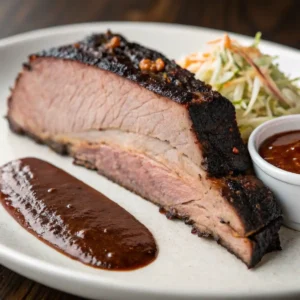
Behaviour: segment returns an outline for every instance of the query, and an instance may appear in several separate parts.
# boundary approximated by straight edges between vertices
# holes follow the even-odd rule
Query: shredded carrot
[[[189,62],[194,62],[192,63],[196,62],[200,62],[198,61],[202,62],[200,61],[204,62],[204,59],[194,58],[187,58],[188,63]]]
[[[227,34],[225,34],[223,38],[224,42],[224,47],[226,48],[230,48],[231,46],[231,40]]]
[[[190,67],[190,66],[198,63],[202,63],[206,60],[204,60],[193,58],[187,57],[186,59],[185,57],[184,66],[185,68]]]
[[[219,39],[212,40],[206,43],[209,44],[213,44],[218,43],[222,41],[222,38],[217,38]]]
[[[230,82],[227,82],[222,86],[227,87],[228,87],[233,84],[233,81],[228,81]]]

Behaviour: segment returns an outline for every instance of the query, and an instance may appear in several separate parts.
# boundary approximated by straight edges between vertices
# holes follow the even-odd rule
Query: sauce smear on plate
[[[293,173],[300,174],[300,131],[288,131],[290,132],[285,132],[274,135],[264,141],[259,150],[260,155],[268,162],[277,167],[282,169]]]
[[[116,270],[130,270],[142,267],[150,263],[155,259],[157,252],[156,243],[150,231],[130,214],[117,204],[112,201],[105,196],[64,171],[44,161],[33,158],[25,158],[8,163],[0,168],[0,195],[1,203],[12,216],[26,229],[44,242],[72,258],[94,267]]]

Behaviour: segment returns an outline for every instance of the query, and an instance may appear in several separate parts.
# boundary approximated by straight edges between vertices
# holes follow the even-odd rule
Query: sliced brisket
[[[74,157],[76,163],[97,170],[101,174],[160,206],[166,211],[168,216],[184,219],[199,235],[211,236],[251,267],[258,263],[264,254],[280,248],[278,232],[281,224],[281,211],[271,192],[251,174],[251,166],[248,154],[237,127],[234,108],[230,102],[201,81],[196,80],[190,72],[182,69],[160,53],[129,42],[122,36],[109,32],[105,34],[94,35],[81,42],[68,46],[52,49],[31,56],[17,80],[9,101],[8,120],[13,131],[25,134],[63,154],[68,154]]]

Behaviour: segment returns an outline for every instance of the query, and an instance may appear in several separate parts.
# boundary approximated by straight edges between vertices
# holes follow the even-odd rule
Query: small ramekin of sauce
[[[279,168],[296,174],[300,174],[300,129],[295,131],[288,131],[279,133],[272,136],[266,139],[259,148],[259,153],[264,160],[275,166]]]
[[[248,148],[253,162],[253,166],[256,174],[273,192],[282,206],[284,215],[284,224],[288,227],[300,231],[300,115],[292,115],[278,118],[264,123],[254,130],[249,139],[248,144]]]

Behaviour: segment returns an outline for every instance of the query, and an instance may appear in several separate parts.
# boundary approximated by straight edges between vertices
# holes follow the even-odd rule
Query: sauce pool
[[[265,140],[260,147],[259,154],[268,162],[277,167],[282,169],[293,173],[300,174],[300,130],[296,131],[292,131],[280,133],[272,136]]]
[[[26,158],[10,162],[0,168],[0,201],[4,207],[19,224],[42,241],[64,254],[85,264],[99,268],[115,270],[130,270],[142,267],[149,264],[156,258],[157,250],[155,241],[149,230],[124,209],[94,189],[62,170],[44,161],[33,158]]]

